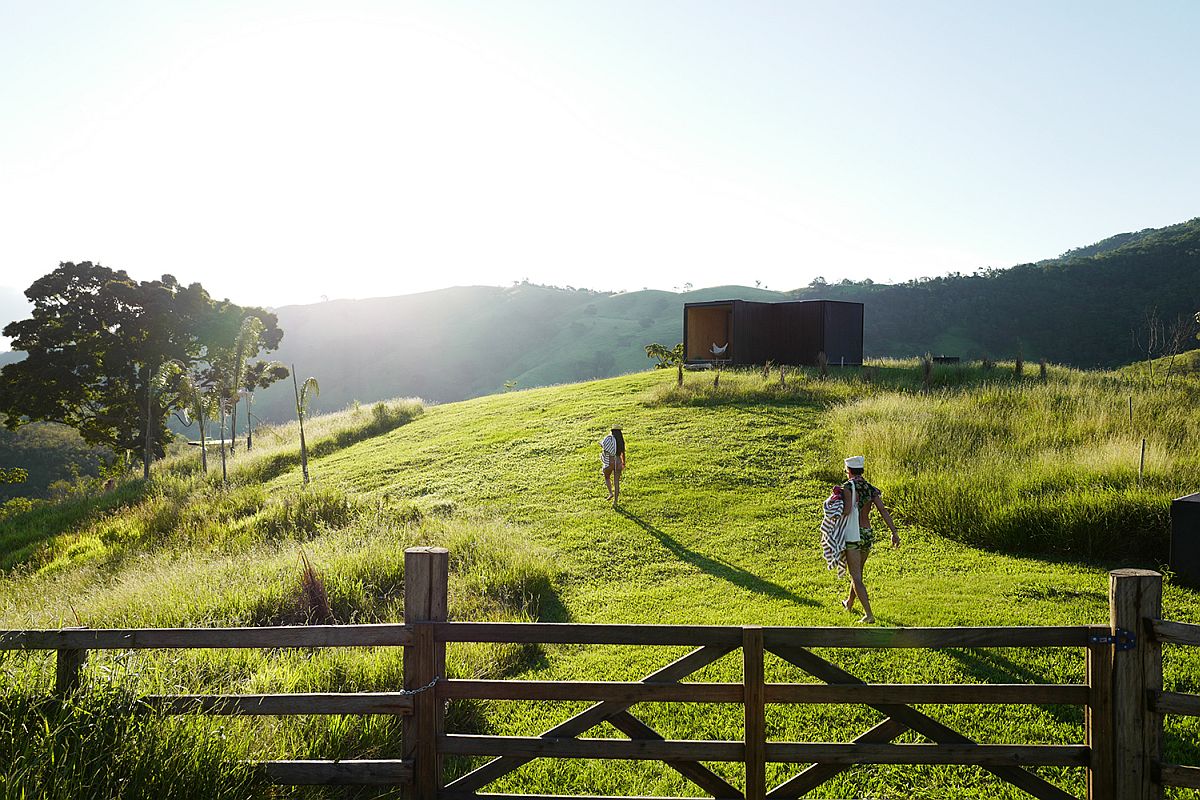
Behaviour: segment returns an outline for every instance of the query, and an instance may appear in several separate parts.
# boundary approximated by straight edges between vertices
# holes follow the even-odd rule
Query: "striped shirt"
[[[617,456],[617,443],[615,438],[612,434],[608,434],[600,442],[602,451],[601,456],[602,465],[606,468],[612,466]]]

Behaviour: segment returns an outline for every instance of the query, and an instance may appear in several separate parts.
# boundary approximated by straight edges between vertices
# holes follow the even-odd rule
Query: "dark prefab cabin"
[[[863,358],[863,330],[864,308],[862,303],[819,300],[768,303],[736,300],[684,304],[684,354],[686,363],[722,363],[736,366],[762,364],[768,361],[781,364],[804,365],[816,364],[818,353],[824,351],[831,365],[861,365]],[[713,355],[713,345],[728,347],[723,354]]]

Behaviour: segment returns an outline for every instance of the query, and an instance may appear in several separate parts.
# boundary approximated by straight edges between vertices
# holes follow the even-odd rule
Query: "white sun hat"
[[[847,469],[864,469],[865,460],[863,456],[853,456],[845,459],[844,462]]]

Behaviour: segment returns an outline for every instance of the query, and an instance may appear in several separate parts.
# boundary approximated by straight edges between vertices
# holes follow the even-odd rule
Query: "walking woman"
[[[853,612],[856,599],[861,603],[864,613],[860,621],[868,624],[875,622],[868,594],[863,581],[863,569],[874,543],[875,534],[871,522],[871,509],[876,508],[891,532],[891,543],[894,548],[900,543],[896,527],[881,499],[881,492],[864,478],[864,459],[861,455],[845,459],[847,481],[836,488],[825,504],[826,519],[822,524],[822,543],[825,557],[831,569],[836,566],[840,577],[844,570],[849,573],[851,584],[848,597],[842,604],[847,611]]]
[[[611,429],[610,433],[601,440],[601,450],[602,474],[609,492],[608,498],[612,501],[614,509],[618,504],[620,489],[620,478],[626,464],[625,443],[621,427],[617,426]]]

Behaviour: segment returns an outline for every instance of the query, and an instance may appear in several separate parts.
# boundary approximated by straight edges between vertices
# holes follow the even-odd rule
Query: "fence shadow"
[[[676,557],[700,569],[706,573],[722,579],[748,591],[808,606],[817,606],[821,604],[811,598],[801,596],[787,588],[727,562],[700,553],[687,547],[672,537],[635,514],[623,508],[617,508],[619,513],[655,538]]]

